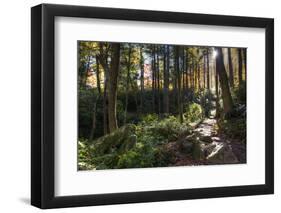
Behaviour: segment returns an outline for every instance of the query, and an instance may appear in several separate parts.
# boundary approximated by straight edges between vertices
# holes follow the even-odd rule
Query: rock
[[[137,141],[137,137],[134,133],[132,136],[131,134],[125,142],[124,145],[124,150],[129,150],[135,147]]]
[[[188,154],[188,153],[192,153],[193,147],[193,142],[187,141],[183,141],[181,144],[180,149],[181,147],[181,151]]]
[[[125,150],[129,149],[135,145],[136,141],[135,129],[135,125],[131,124],[122,127],[111,133],[100,138],[95,141],[94,142],[92,147],[95,155],[102,155],[112,153],[115,149],[119,152],[123,152]]]
[[[210,155],[216,146],[216,144],[214,143],[210,143],[212,144],[209,144],[205,146],[204,147],[203,149],[204,153],[205,158],[206,157]]]
[[[212,143],[213,141],[211,136],[202,136],[198,139],[201,141],[207,143]]]
[[[193,144],[193,148],[192,155],[194,160],[200,160],[204,159],[204,153],[200,142],[199,141],[195,141]]]
[[[195,134],[192,134],[185,137],[185,138],[178,141],[179,147],[181,151],[182,152],[187,154],[192,153],[193,147],[193,142],[196,141],[196,137]]]
[[[232,151],[231,147],[229,145],[222,143],[217,143],[216,145],[211,152],[206,158],[207,162],[213,164],[230,164],[239,163],[238,159],[237,158]]]

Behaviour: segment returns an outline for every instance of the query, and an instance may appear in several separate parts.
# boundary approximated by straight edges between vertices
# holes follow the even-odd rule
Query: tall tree
[[[140,110],[142,114],[143,112],[144,96],[144,65],[143,52],[143,48],[141,44],[140,49],[140,62],[139,60],[140,64],[139,62],[140,70],[140,86],[141,90],[140,101]]]
[[[238,74],[239,86],[241,86],[242,82],[242,78],[243,80],[242,75],[242,63],[243,65],[242,58],[242,52],[241,48],[238,48]]]
[[[229,86],[228,80],[224,64],[223,59],[223,55],[222,48],[216,48],[217,53],[216,60],[216,70],[219,76],[220,86],[222,91],[222,95],[224,110],[225,114],[226,114],[230,113],[233,109],[233,102],[230,91]]]
[[[203,87],[205,90],[206,86],[206,53],[204,53],[203,58],[203,74],[204,72],[203,77]]]
[[[104,69],[106,74],[108,90],[107,96],[108,102],[108,125],[109,131],[110,133],[117,129],[118,128],[116,111],[117,91],[117,84],[119,71],[120,53],[120,43],[112,43],[109,45],[111,50],[110,65],[108,65],[107,60],[107,54],[104,53],[104,48],[102,43],[100,43],[101,45],[99,57],[100,62]]]
[[[120,53],[120,43],[112,43],[112,53],[110,65],[109,74],[109,83],[108,102],[108,111],[109,129],[110,133],[114,131],[114,130],[118,128],[117,121],[116,109],[117,93],[117,83],[119,71]]]
[[[214,73],[215,77],[215,86],[216,102],[216,118],[219,118],[220,117],[220,113],[219,98],[220,100],[219,95],[219,84],[218,80],[219,82],[219,77],[217,69],[215,69],[215,75]]]
[[[180,51],[180,47],[178,46],[176,46],[175,49],[175,64],[176,68],[175,66],[177,76],[178,88],[177,97],[177,101],[179,116],[180,122],[183,123],[183,110],[182,101],[181,84],[181,72],[179,64],[180,54],[179,55]]]
[[[202,90],[201,89],[201,84],[200,86],[201,81],[200,76],[200,70],[201,72],[200,67],[200,62],[198,59],[197,66],[197,77],[198,91]]]
[[[246,76],[247,72],[247,49],[245,48],[243,48],[243,59],[244,63],[245,77],[246,78],[247,74]]]
[[[152,111],[155,112],[155,104],[156,88],[156,60],[155,49],[155,45],[152,45],[152,61],[151,65],[152,71],[152,94],[153,92],[152,97]]]
[[[157,76],[156,74],[157,78],[157,94],[158,102],[157,100],[158,104],[158,113],[160,116],[161,110],[161,103],[160,88],[160,64],[159,59],[160,61],[159,57],[160,51],[160,47],[158,46],[156,50],[157,56],[157,61],[156,65],[157,67],[156,72]]]
[[[232,57],[231,52],[231,48],[227,48],[228,54],[228,60],[229,76],[229,83],[231,88],[235,87],[234,86],[234,81],[233,68]]]
[[[210,71],[209,56],[209,48],[207,48],[206,58],[207,68],[207,89],[210,90]]]
[[[127,75],[126,73],[126,83],[125,90],[126,88],[125,95],[126,93],[125,98],[125,104],[124,115],[124,119],[123,123],[126,124],[127,117],[128,101],[128,96],[129,88],[130,78],[131,62],[131,55],[132,49],[131,51],[131,46],[129,43],[128,50],[128,60],[126,56],[125,58],[126,62]]]
[[[90,133],[89,139],[90,141],[93,140],[94,134],[95,134],[96,126],[96,119],[97,109],[97,105],[101,97],[101,91],[100,78],[100,74],[99,63],[97,57],[96,58],[96,74],[97,84],[98,94],[96,100],[95,99],[92,115],[92,127]]]
[[[163,109],[164,113],[169,113],[169,45],[164,45],[164,78],[163,95]]]
[[[108,96],[108,85],[109,67],[108,63],[109,51],[109,45],[106,43],[100,42],[99,45],[99,54],[96,55],[97,60],[98,60],[102,67],[104,72],[103,73],[104,82],[103,101],[103,125],[104,135],[105,135],[109,132],[108,123],[108,100],[107,102]]]
[[[185,56],[185,60],[186,68],[185,67],[186,71],[185,81],[186,83],[185,82],[186,86],[186,92],[185,90],[186,94],[187,94],[189,86],[189,73],[190,69],[188,68],[190,68],[189,63],[189,55],[188,50],[190,49],[186,48],[185,52],[186,52]]]
[[[108,125],[108,114],[107,97],[107,91],[108,79],[105,69],[104,72],[104,84],[103,101],[103,123],[104,135],[105,135],[109,132]]]

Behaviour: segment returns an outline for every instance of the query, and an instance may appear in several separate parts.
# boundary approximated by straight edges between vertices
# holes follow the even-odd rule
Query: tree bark
[[[241,86],[242,82],[242,62],[243,64],[242,59],[242,52],[241,48],[238,48],[238,72],[239,86]]]
[[[231,48],[227,48],[228,52],[228,59],[229,75],[229,84],[232,89],[234,86],[234,81],[233,68],[232,59],[231,52]]]
[[[247,49],[245,48],[243,48],[243,57],[244,61],[243,59],[244,63],[245,77],[246,79],[247,75],[247,51],[246,53]]]
[[[155,112],[155,96],[156,84],[155,69],[156,65],[155,67],[156,62],[154,61],[156,61],[155,54],[155,47],[153,44],[152,57],[152,94],[153,92],[152,97],[152,111]]]
[[[203,85],[204,91],[206,87],[206,56],[204,53],[203,60],[203,74],[204,72],[203,77],[203,81],[204,81]]]
[[[183,108],[182,103],[181,86],[181,73],[179,65],[179,59],[180,55],[179,54],[180,48],[181,47],[177,46],[175,48],[175,63],[176,67],[174,68],[176,68],[177,78],[178,83],[177,102],[179,114],[179,118],[181,123],[183,123]]]
[[[125,103],[124,115],[124,119],[123,123],[126,124],[127,115],[128,101],[128,93],[129,89],[130,77],[131,59],[131,47],[129,43],[128,55],[127,68],[126,84],[126,89],[125,94],[126,92]]]
[[[222,92],[222,96],[224,109],[224,113],[226,114],[230,113],[233,109],[233,102],[230,91],[229,87],[228,80],[225,68],[223,61],[223,57],[222,48],[216,48],[218,55],[217,53],[216,60],[216,69],[219,76],[220,85]]]
[[[104,75],[104,86],[103,101],[103,121],[104,135],[105,135],[109,132],[108,127],[108,116],[107,101],[107,77],[108,76]]]
[[[143,108],[144,96],[143,98],[144,94],[144,62],[143,58],[142,47],[140,47],[140,72],[141,70],[140,79],[141,94],[140,97],[140,112],[143,113]]]
[[[157,51],[157,89],[158,105],[158,115],[160,115],[161,111],[161,104],[160,89],[160,67],[159,58],[160,50],[158,46]]]
[[[194,69],[195,71],[194,64],[194,60],[192,57],[192,65],[190,71],[190,77],[191,87],[194,91],[195,87],[195,86],[194,81],[195,83],[194,78]]]
[[[97,105],[100,99],[101,95],[100,77],[99,64],[98,59],[96,56],[96,73],[97,83],[98,95],[96,100],[95,101],[93,109],[92,120],[92,126],[89,138],[89,141],[93,140],[94,134],[95,134],[96,126],[96,119]]]
[[[164,78],[163,95],[163,105],[164,105],[163,109],[164,113],[169,113],[169,47],[170,46],[166,45],[164,47]]]
[[[216,101],[216,118],[219,118],[220,117],[220,113],[219,100],[219,95],[218,80],[219,80],[218,77],[218,73],[216,69],[215,70],[215,85]]]
[[[189,62],[188,53],[188,49],[186,49],[185,61],[186,67],[186,74],[185,78],[186,84],[186,91],[185,91],[187,95],[189,87],[189,82],[188,78],[189,74]]]
[[[200,65],[198,60],[197,67],[197,78],[198,84],[197,82],[198,86],[198,91],[202,90],[201,89],[200,81],[201,83],[200,76]]]
[[[207,89],[210,90],[210,73],[209,58],[209,49],[207,49],[207,56],[206,54],[207,59],[206,57],[207,63],[206,61],[207,65]]]
[[[116,109],[117,93],[117,84],[119,71],[120,53],[120,43],[113,43],[112,46],[112,53],[110,70],[109,75],[109,83],[108,102],[108,111],[109,129],[110,133],[117,129],[118,128],[117,121]]]

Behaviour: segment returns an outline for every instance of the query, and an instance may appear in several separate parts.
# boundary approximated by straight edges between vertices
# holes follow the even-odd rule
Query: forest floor
[[[194,127],[193,133],[195,134],[199,144],[200,149],[202,153],[200,157],[196,159],[192,154],[186,154],[182,149],[182,143],[188,143],[188,139],[182,139],[178,141],[170,142],[166,145],[167,150],[171,151],[171,153],[174,153],[175,158],[175,162],[173,165],[177,166],[194,165],[203,165],[226,164],[231,164],[246,163],[246,144],[234,139],[230,140],[223,133],[218,133],[217,128],[217,121],[213,115],[211,115],[210,118],[206,118],[200,123]]]

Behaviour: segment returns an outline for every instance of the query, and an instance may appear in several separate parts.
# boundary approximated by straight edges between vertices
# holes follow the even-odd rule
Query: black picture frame
[[[117,9],[97,7],[74,6],[46,4],[42,4],[31,8],[31,113],[31,204],[37,207],[45,209],[50,208],[69,207],[112,204],[147,202],[177,200],[187,199],[208,198],[269,194],[274,193],[274,20],[269,18],[262,18],[231,16],[186,13],[122,9]],[[266,34],[265,63],[266,106],[265,107],[266,120],[265,153],[265,184],[259,185],[231,186],[208,188],[170,190],[104,194],[63,196],[57,197],[54,194],[55,184],[54,179],[55,175],[54,166],[54,142],[55,102],[54,97],[55,93],[54,76],[54,21],[56,16],[90,18],[96,18],[118,20],[125,20],[155,22],[191,24],[261,28],[265,29]]]

